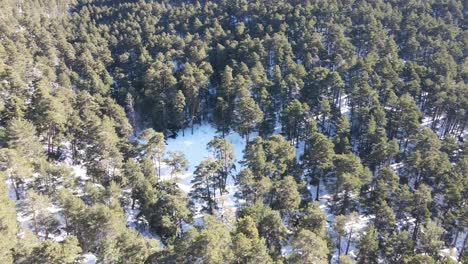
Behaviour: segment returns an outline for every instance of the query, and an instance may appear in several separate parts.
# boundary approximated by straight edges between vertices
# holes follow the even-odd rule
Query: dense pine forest
[[[178,263],[237,264],[288,263],[437,264],[468,263],[468,162],[467,143],[468,121],[467,2],[457,0],[131,0],[0,0],[0,263]]]

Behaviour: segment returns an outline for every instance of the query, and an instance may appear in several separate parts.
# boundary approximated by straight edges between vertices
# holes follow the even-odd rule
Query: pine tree
[[[338,154],[347,154],[351,152],[350,137],[350,126],[348,118],[345,116],[341,118],[339,118],[338,123],[336,126],[336,134],[334,138],[333,142],[335,146],[335,152]]]
[[[428,221],[423,227],[421,231],[418,234],[420,244],[419,246],[421,251],[435,258],[439,258],[440,251],[444,245],[444,242],[440,239],[445,230],[442,227],[438,226],[436,222],[432,221]]]
[[[256,137],[251,143],[247,145],[244,154],[244,159],[242,162],[243,165],[250,169],[253,174],[259,176],[268,175],[266,169],[267,164],[267,160],[266,154],[264,148],[264,140],[260,137]]]
[[[339,263],[342,264],[356,264],[356,261],[355,261],[351,258],[345,255],[340,255],[339,258]]]
[[[86,210],[86,206],[83,200],[73,195],[71,191],[64,189],[58,193],[57,199],[60,205],[63,209],[63,214],[65,222],[65,228],[68,234],[70,233],[79,237],[84,230],[84,224],[81,220]]]
[[[326,234],[327,220],[327,216],[319,206],[319,202],[310,202],[304,210],[303,215],[300,216],[298,225],[300,228],[308,230],[323,238],[324,238]]]
[[[347,226],[355,222],[358,215],[356,212],[354,212],[348,215],[337,215],[334,220],[333,227],[334,231],[337,233],[338,237],[338,245],[337,243],[338,251],[338,255],[341,255],[342,249],[342,241],[343,239],[347,239],[347,244],[345,254],[347,256],[353,233],[353,231],[352,227],[348,228]]]
[[[235,113],[237,129],[241,135],[245,137],[247,143],[249,139],[250,134],[255,128],[258,124],[262,122],[263,118],[263,114],[260,108],[251,96],[246,96],[239,99],[239,102]]]
[[[191,213],[187,207],[188,201],[186,194],[173,182],[162,182],[159,187],[160,190],[157,202],[153,204],[144,205],[144,213],[149,222],[150,226],[166,241],[171,242],[171,239],[180,238],[182,233],[182,227],[183,223],[190,223],[191,219]]]
[[[375,202],[377,204],[374,208],[378,210],[379,205],[384,202],[391,204],[397,199],[392,199],[392,197],[396,197],[396,194],[398,190],[400,178],[393,170],[391,167],[384,167],[378,172],[378,176],[374,178],[375,186],[370,197],[372,199],[371,203]]]
[[[118,148],[119,138],[116,133],[113,121],[109,117],[105,116],[97,127],[95,127],[89,136],[91,139],[90,145],[87,146],[85,154],[86,155],[85,159],[86,163],[87,173],[91,175],[94,181],[98,179],[104,184],[109,184],[112,179],[118,176],[119,171],[118,171],[122,164],[123,157]]]
[[[64,263],[69,264],[76,263],[79,259],[79,255],[82,250],[79,245],[77,237],[71,236],[67,236],[63,242],[59,243],[52,240],[48,240],[41,242],[38,246],[34,247],[27,260],[27,262],[32,263]]]
[[[144,180],[144,175],[141,170],[141,166],[140,165],[135,159],[131,158],[132,159],[128,159],[124,166],[124,184],[131,188],[131,201],[132,210],[133,208],[134,210],[136,201],[141,194],[142,190],[142,183]]]
[[[261,237],[265,239],[267,247],[272,257],[278,256],[281,251],[281,244],[286,241],[287,237],[287,227],[284,225],[279,212],[275,210],[273,210],[269,207],[264,205],[262,201],[258,200],[253,206],[244,208],[240,213],[240,216],[243,217],[249,216],[253,218],[253,219],[257,225],[258,231]]]
[[[238,219],[237,223],[236,232],[232,239],[233,258],[232,263],[263,263],[261,264],[273,263],[271,258],[268,254],[265,243],[265,239],[260,237],[254,220],[251,217],[247,216],[246,217]]]
[[[156,166],[152,159],[148,157],[143,157],[140,164],[141,164],[141,170],[144,176],[144,178],[150,182],[156,182],[157,180],[156,172],[155,168]]]
[[[368,225],[363,232],[359,239],[358,246],[359,250],[358,257],[358,263],[378,263],[378,251],[379,247],[378,234],[373,225]]]
[[[282,127],[282,132],[286,135],[287,139],[291,141],[293,145],[294,144],[298,144],[300,139],[303,137],[303,133],[305,133],[306,123],[310,110],[307,104],[303,104],[297,99],[290,102],[283,110],[281,115],[282,123],[283,129]]]
[[[396,225],[396,218],[393,209],[389,206],[388,206],[387,202],[383,201],[384,202],[378,203],[376,201],[376,217],[374,220],[374,225],[377,230],[382,234],[388,233],[394,229]]]
[[[271,6],[262,1],[186,1],[182,4],[165,1],[125,1],[124,5],[111,1],[24,1],[4,0],[0,6],[0,172],[8,186],[22,199],[27,189],[50,196],[64,210],[50,212],[53,218],[64,219],[67,236],[63,241],[43,240],[45,232],[54,223],[50,218],[38,225],[40,239],[27,227],[8,228],[15,224],[14,204],[6,201],[0,209],[0,235],[7,234],[0,244],[0,263],[72,263],[81,261],[82,252],[93,252],[101,263],[228,263],[323,262],[304,258],[304,253],[319,250],[316,237],[328,240],[329,260],[352,264],[354,256],[334,256],[331,236],[321,234],[322,218],[317,205],[307,206],[313,181],[303,177],[302,170],[332,191],[332,212],[346,214],[358,208],[369,215],[377,232],[360,234],[365,241],[357,260],[363,263],[454,263],[440,253],[440,248],[465,244],[467,154],[463,136],[468,121],[466,80],[468,65],[466,58],[465,7],[463,1],[352,1],[351,5],[343,1],[277,1]],[[223,138],[232,128],[251,141],[250,135],[258,131],[260,137],[248,143],[242,163],[245,167],[236,180],[241,207],[236,230],[217,220],[202,227],[182,231],[180,222],[191,225],[185,196],[174,181],[158,181],[156,169],[165,151],[156,159],[130,142],[130,133],[140,125],[176,137],[179,129],[213,119]],[[121,206],[132,202],[140,212],[136,221],[146,224],[163,238],[165,247],[159,251],[159,243],[125,227],[126,217]],[[226,186],[227,169],[220,166],[213,171],[212,198],[217,203]],[[94,182],[72,175],[69,162],[77,172],[83,165]],[[24,219],[29,218],[26,198],[15,208]],[[319,146],[313,144],[319,131],[333,138],[334,150],[325,135]],[[296,160],[296,143],[304,143],[304,160]],[[458,246],[458,261],[466,259],[466,245]],[[351,223],[344,225],[343,241],[349,237]],[[301,228],[317,234],[299,237]],[[292,245],[294,251],[290,259],[284,252]],[[296,208],[297,188],[302,203]],[[280,126],[286,139],[275,134]],[[285,209],[295,209],[291,215],[285,215]],[[203,199],[193,205],[207,205]],[[379,252],[375,254],[376,236]],[[305,103],[311,108],[302,112]],[[270,204],[282,212],[268,208]]]
[[[149,113],[149,115],[153,120],[153,124],[162,130],[166,130],[169,119],[167,115],[169,98],[167,97],[168,91],[172,91],[177,83],[177,79],[174,77],[172,69],[173,65],[164,63],[159,60],[157,60],[150,65],[142,77],[144,84],[142,91],[145,100],[143,104]]]
[[[302,158],[303,162],[303,166],[305,167],[307,175],[313,180],[313,184],[317,185],[316,196],[315,200],[319,201],[320,189],[320,183],[321,181],[328,171],[333,165],[333,161],[334,153],[333,148],[334,146],[331,140],[329,140],[326,136],[319,132],[314,132],[311,136],[307,144],[308,146]]]
[[[215,160],[211,159],[207,159],[197,166],[194,173],[194,177],[191,182],[192,186],[192,189],[189,194],[189,197],[194,200],[202,203],[201,208],[202,211],[213,215],[217,208],[216,197],[216,191],[218,187],[217,181],[219,165]]]
[[[165,148],[165,139],[163,133],[157,132],[150,128],[142,132],[140,137],[144,142],[141,147],[145,153],[156,165],[157,162],[157,174],[160,179],[161,176],[161,163],[163,155]]]
[[[186,123],[186,116],[185,112],[186,106],[186,99],[182,91],[178,89],[177,93],[174,98],[172,104],[173,112],[171,120],[172,120],[171,123],[174,127],[178,129],[182,129],[183,134],[184,134],[184,130]]]
[[[142,236],[136,231],[131,229],[126,229],[121,233],[117,239],[118,249],[118,253],[119,257],[116,263],[141,263],[147,261],[148,257],[152,254],[159,250],[159,244],[157,240],[153,239],[149,239]]]
[[[295,149],[283,136],[279,135],[274,135],[269,137],[268,141],[264,141],[263,149],[265,150],[265,156],[267,161],[266,168],[267,176],[278,179],[281,178],[287,174],[292,172],[295,167],[296,163],[296,153]]]
[[[389,237],[383,248],[385,257],[385,259],[391,263],[403,263],[407,258],[413,254],[414,247],[414,243],[409,232],[407,231],[403,231],[399,232],[393,232]]]
[[[221,97],[217,97],[217,99],[214,113],[213,114],[214,120],[217,125],[218,130],[222,132],[222,136],[224,139],[225,134],[229,132],[229,122],[228,118],[230,117],[229,114],[229,106],[227,102]]]
[[[33,167],[31,163],[25,158],[15,150],[11,149],[0,149],[0,167],[3,174],[10,181],[15,193],[16,200],[21,200],[21,188],[25,180],[31,178],[33,171]]]
[[[324,264],[328,263],[328,249],[325,241],[314,233],[308,230],[303,229],[299,231],[295,238],[292,240],[293,251],[288,258],[292,263],[313,263]]]
[[[183,153],[179,151],[174,152],[170,151],[168,151],[167,155],[169,156],[164,161],[171,169],[171,176],[173,177],[177,177],[177,175],[187,170],[188,166],[188,161]]]
[[[232,104],[235,94],[235,87],[233,73],[233,69],[228,65],[226,65],[223,72],[221,77],[221,81],[219,87],[218,96],[221,96],[228,104]]]
[[[0,202],[2,205],[0,209],[0,235],[2,236],[2,240],[0,240],[0,263],[13,263],[13,251],[15,247],[17,237],[16,236],[17,230],[15,205],[13,201],[8,197],[8,191],[7,187],[4,182],[0,182]]]
[[[353,154],[343,154],[339,155],[335,155],[334,162],[334,172],[337,177],[337,180],[334,187],[335,195],[334,193],[334,198],[337,202],[336,208],[342,213],[348,211],[353,207],[350,195],[353,193],[357,193],[363,185],[368,183],[371,178],[371,172],[365,167],[361,164],[360,159]]]
[[[218,174],[219,178],[218,181],[219,189],[221,194],[225,191],[227,179],[230,175],[232,170],[235,169],[235,164],[234,164],[236,156],[235,155],[234,148],[230,142],[226,139],[214,137],[207,145],[207,149],[212,152],[219,165],[220,170]]]
[[[281,248],[281,244],[286,238],[286,234],[287,230],[285,226],[283,225],[281,217],[278,211],[271,210],[270,208],[266,208],[262,217],[258,220],[258,226],[260,235],[266,239],[266,243],[268,248],[269,248],[273,255],[279,254]]]
[[[406,263],[411,264],[435,264],[436,262],[431,256],[422,254],[418,254],[411,257],[406,260]]]
[[[273,196],[274,197],[273,208],[285,213],[289,215],[293,214],[298,208],[301,201],[301,198],[298,190],[298,186],[295,179],[291,176],[287,176],[275,183],[274,191]]]
[[[325,97],[320,100],[319,111],[317,112],[320,116],[321,114],[321,128],[324,133],[328,135],[329,133],[329,126],[327,126],[327,128],[325,123],[331,111],[331,109],[330,102],[328,98]]]
[[[207,214],[204,218],[204,224],[199,232],[193,229],[186,233],[183,239],[189,243],[181,243],[177,245],[175,251],[177,255],[176,262],[193,262],[200,261],[204,263],[210,263],[219,264],[229,262],[232,260],[232,250],[230,246],[231,242],[231,236],[228,229],[224,224],[214,217]]]
[[[263,120],[259,127],[259,136],[266,137],[270,135],[274,132],[277,120],[277,117],[272,96],[264,86],[257,96],[257,100],[260,108],[264,115]]]
[[[20,119],[13,119],[8,123],[7,130],[7,144],[8,148],[16,150],[18,154],[24,158],[29,162],[35,165],[44,155],[43,147],[36,135],[36,129],[32,123],[26,120]]]
[[[399,115],[398,123],[396,126],[398,131],[402,132],[404,138],[407,138],[412,135],[416,133],[419,127],[419,120],[421,116],[421,113],[414,100],[410,95],[404,93],[399,99],[399,107],[398,111]]]
[[[57,165],[49,163],[46,161],[42,161],[39,168],[37,176],[34,182],[34,188],[48,195],[52,196],[57,192],[60,187],[73,189],[78,184],[72,169],[65,164],[61,164]]]
[[[38,194],[33,191],[28,191],[25,202],[26,212],[32,216],[32,224],[34,233],[39,236],[40,232],[44,234],[45,239],[48,239],[49,234],[53,232],[58,228],[59,222],[54,216],[48,209],[50,202],[48,197]]]
[[[414,229],[413,234],[413,240],[417,240],[420,225],[425,223],[430,216],[429,206],[432,201],[431,193],[432,189],[426,185],[421,184],[418,189],[414,191],[413,205],[412,210],[412,214],[415,219]]]
[[[212,70],[210,66],[206,67],[198,67],[195,65],[190,63],[186,63],[182,72],[181,78],[181,82],[186,101],[187,106],[188,108],[190,124],[192,129],[192,135],[195,119],[198,115],[200,110],[200,99],[201,95],[207,87],[208,83]]]
[[[270,199],[267,196],[270,192],[272,188],[272,183],[269,177],[263,176],[257,176],[255,177],[250,169],[243,169],[237,177],[237,180],[239,188],[239,193],[241,198],[246,200],[246,205],[252,205],[259,200],[266,200]]]
[[[25,112],[27,109],[27,105],[25,101],[20,97],[16,95],[12,95],[9,99],[5,101],[5,104],[4,111],[1,112],[4,117],[6,122],[8,120],[20,119],[24,118],[25,114]]]
[[[127,93],[126,97],[125,98],[125,109],[127,113],[129,121],[135,134],[137,127],[137,118],[135,108],[135,100],[131,93]]]
[[[49,88],[47,87],[51,83],[46,79],[42,79],[37,85],[34,97],[35,102],[34,117],[33,117],[39,129],[39,133],[45,133],[47,140],[47,153],[50,157],[54,151],[54,144],[57,139],[60,139],[62,133],[64,132],[68,109],[54,96],[50,94]]]

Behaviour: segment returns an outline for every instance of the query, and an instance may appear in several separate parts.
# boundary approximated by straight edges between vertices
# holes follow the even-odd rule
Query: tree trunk
[[[414,230],[413,231],[413,235],[412,237],[415,242],[417,238],[417,234],[419,227],[419,220],[417,220],[415,224]]]
[[[10,176],[11,182],[12,185],[15,193],[16,199],[16,200],[20,200],[20,195],[18,189],[17,184],[13,176]]]
[[[191,133],[193,136],[194,128],[194,118],[192,114],[191,121]]]
[[[47,136],[47,154],[48,158],[50,157],[51,153],[51,141],[50,128]]]
[[[158,157],[158,178],[161,178],[161,157]]]
[[[249,129],[247,129],[246,134],[246,145],[248,145],[249,141],[249,133],[250,135]]]
[[[68,218],[65,214],[64,218],[65,224],[65,229],[66,235],[69,235],[68,228],[69,230],[69,225]]]
[[[338,238],[338,256],[342,255],[341,254],[341,235],[339,235]]]
[[[34,232],[36,235],[37,237],[38,233],[38,227],[36,217],[36,213],[34,209],[33,211],[33,220]]]
[[[456,245],[460,231],[459,233],[459,230],[457,230],[455,236],[454,243],[453,241],[453,246],[456,247]]]
[[[468,234],[466,234],[464,240],[462,247],[460,250],[460,255],[459,253],[458,261],[461,262],[464,256],[465,250],[466,245],[468,237]]]
[[[345,255],[348,255],[349,248],[352,235],[353,230],[351,228],[348,239],[347,244]]]
[[[320,183],[320,178],[319,178],[317,183],[316,192],[316,201],[319,201],[319,197]]]

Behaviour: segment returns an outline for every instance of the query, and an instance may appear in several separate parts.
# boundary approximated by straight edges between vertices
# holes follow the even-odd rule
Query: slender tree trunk
[[[192,115],[191,122],[191,133],[193,136],[194,130],[194,120]]]
[[[65,229],[66,235],[69,235],[68,228],[69,230],[69,225],[68,218],[65,214],[64,218],[65,224]]]
[[[222,137],[224,140],[225,136],[225,133],[226,127],[225,123],[224,110],[221,111],[222,125]]]
[[[158,160],[158,178],[161,178],[161,158],[159,155]]]
[[[51,154],[51,141],[50,130],[47,137],[47,154],[49,158]]]
[[[342,255],[341,254],[341,235],[339,235],[338,238],[338,256]]]
[[[34,232],[37,236],[38,234],[38,228],[36,216],[36,212],[37,211],[33,210],[33,220]]]
[[[319,197],[320,183],[320,178],[319,178],[317,183],[316,192],[316,201],[319,201]]]
[[[349,248],[352,235],[353,230],[351,229],[353,228],[351,228],[348,238],[346,250],[345,255],[348,255]]]
[[[250,132],[249,129],[247,129],[246,134],[246,145],[248,145],[249,141],[249,136]]]
[[[412,237],[415,242],[417,238],[417,235],[419,227],[420,222],[418,219],[415,224],[415,226],[413,232],[413,237]]]
[[[456,247],[456,245],[460,231],[459,233],[459,230],[457,230],[455,236],[454,243],[453,241],[453,246]]]
[[[464,131],[464,129],[466,125],[466,121],[463,121],[458,130],[459,132],[458,131],[459,136],[463,136],[462,135]]]
[[[11,175],[10,177],[11,183],[13,187],[15,193],[16,199],[16,200],[20,200],[20,196],[16,181],[15,180],[13,176]]]
[[[208,179],[206,179],[206,183],[208,198],[208,202],[210,214],[213,215],[213,209],[212,204],[213,198],[212,200],[211,192],[209,184]]]
[[[466,234],[464,240],[461,250],[460,248],[460,253],[458,259],[459,262],[461,262],[464,256],[465,250],[466,245],[468,237],[468,233],[467,236]]]

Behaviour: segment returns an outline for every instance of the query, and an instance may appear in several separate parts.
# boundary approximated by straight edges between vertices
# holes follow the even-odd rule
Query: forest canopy
[[[459,0],[257,0],[182,1],[178,0],[0,0],[0,263],[426,263],[466,263],[468,179],[467,134],[468,113],[466,4]]]

